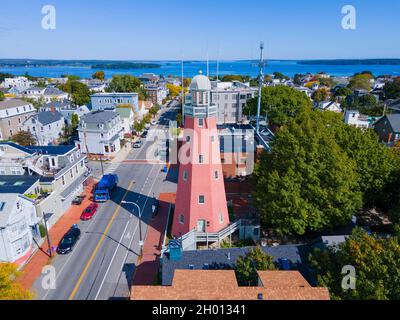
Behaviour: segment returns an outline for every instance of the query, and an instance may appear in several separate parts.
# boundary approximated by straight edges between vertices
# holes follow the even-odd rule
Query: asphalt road
[[[99,205],[99,209],[93,219],[79,224],[82,234],[80,239],[71,253],[64,256],[57,255],[53,261],[56,274],[56,282],[55,289],[44,289],[42,284],[43,276],[38,278],[33,287],[37,299],[56,300],[94,300],[125,299],[130,296],[130,286],[140,252],[140,229],[144,240],[147,230],[147,225],[151,217],[152,205],[166,184],[166,174],[161,171],[163,164],[122,163],[114,170],[120,179],[118,188],[114,192],[110,201]],[[153,147],[153,142],[146,142],[142,148],[132,150],[128,156],[129,160],[146,159],[147,149]],[[169,121],[175,119],[177,108],[171,108],[162,115],[157,129],[166,129]],[[140,206],[142,217],[141,227],[138,209],[134,204],[121,204],[122,201],[133,202]],[[155,136],[154,131],[149,137]]]

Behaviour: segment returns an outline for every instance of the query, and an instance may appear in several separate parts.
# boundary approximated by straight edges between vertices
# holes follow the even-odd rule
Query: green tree
[[[133,76],[129,75],[114,75],[108,88],[107,89],[108,92],[121,92],[119,93],[128,92],[138,92],[140,89],[141,85],[141,81],[137,78]]]
[[[350,81],[349,84],[349,88],[354,89],[360,89],[370,91],[371,89],[371,83],[370,81],[373,77],[369,74],[358,74],[354,76],[353,76]]]
[[[351,88],[346,87],[342,87],[338,89],[337,89],[335,93],[336,98],[337,97],[340,96],[346,97],[353,94],[353,90],[349,89]]]
[[[395,236],[387,239],[379,237],[375,235],[370,235],[361,229],[356,229],[346,242],[338,246],[323,250],[315,250],[310,257],[310,264],[317,273],[318,285],[328,287],[332,299],[349,300],[400,300],[400,276],[399,272],[400,250],[399,239]],[[347,265],[354,266],[356,273],[356,286],[354,290],[343,290],[341,285],[343,277],[342,268]]]
[[[6,98],[5,97],[4,93],[0,91],[0,101],[2,101]]]
[[[275,79],[284,80],[289,80],[290,78],[282,73],[280,72],[274,72],[273,74]]]
[[[236,264],[235,270],[239,285],[244,286],[256,286],[258,279],[257,271],[275,270],[276,268],[273,257],[264,252],[261,247],[257,247],[250,250],[244,257],[242,256],[238,257]]]
[[[160,109],[159,106],[155,105],[157,106],[153,106],[149,111],[149,112],[153,117],[157,114]]]
[[[35,139],[31,133],[27,131],[21,131],[17,133],[10,138],[11,140],[12,141],[22,146],[32,146],[36,144],[36,140]]]
[[[243,76],[239,75],[225,75],[224,77],[223,75],[222,81],[224,82],[228,82],[237,81],[244,82],[244,80]]]
[[[319,231],[348,223],[353,215],[362,205],[362,196],[358,189],[358,182],[359,178],[356,172],[356,164],[340,147],[337,143],[329,121],[336,124],[335,117],[339,119],[339,115],[318,111],[307,111],[290,120],[288,124],[280,128],[271,144],[273,154],[265,154],[255,169],[254,178],[255,187],[254,202],[260,213],[263,226],[275,227],[279,234],[295,234],[302,235],[309,231]]]
[[[69,79],[65,84],[59,86],[60,89],[70,94],[72,101],[75,105],[85,105],[89,103],[90,101],[90,91],[88,87],[84,84],[76,80]]]
[[[15,280],[22,274],[18,270],[16,265],[9,263],[0,263],[0,300],[29,300],[32,298],[32,294],[21,285]]]
[[[330,95],[329,91],[325,88],[320,88],[322,89],[318,89],[312,94],[312,98],[315,102],[319,103],[320,102],[327,101]]]
[[[390,81],[385,84],[384,89],[384,94],[386,99],[396,99],[400,98],[400,77],[395,79],[392,82]]]
[[[294,77],[293,81],[294,83],[295,84],[299,86],[302,85],[302,81],[301,81],[304,76],[303,74],[295,74]]]
[[[176,121],[179,127],[180,126],[183,124],[183,120],[182,113],[178,113],[176,116]]]
[[[307,95],[287,86],[277,86],[273,87],[266,87],[262,89],[261,106],[261,114],[264,116],[267,110],[268,116],[271,125],[280,126],[287,124],[293,117],[306,110],[311,109],[312,103]],[[257,115],[257,104],[258,98],[256,97],[247,101],[247,105],[244,109],[244,114],[248,114]]]
[[[96,71],[92,76],[93,79],[97,79],[103,81],[105,80],[105,72],[103,71]]]

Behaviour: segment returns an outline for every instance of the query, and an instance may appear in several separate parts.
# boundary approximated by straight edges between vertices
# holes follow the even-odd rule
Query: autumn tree
[[[103,71],[96,71],[92,76],[93,79],[97,79],[103,81],[105,80],[105,72]]]
[[[32,294],[29,291],[22,287],[22,285],[16,282],[17,277],[20,276],[20,272],[17,270],[17,266],[13,264],[9,263],[0,263],[0,300],[29,300],[32,298]]]
[[[257,271],[275,270],[276,268],[273,257],[262,250],[261,247],[257,247],[252,249],[244,256],[238,257],[236,264],[235,270],[239,285],[244,286],[256,286],[258,278]]]
[[[343,300],[400,300],[400,276],[399,272],[400,250],[399,238],[396,236],[388,238],[383,238],[376,235],[370,235],[362,229],[355,229],[346,242],[339,245],[322,250],[317,249],[310,255],[310,265],[316,271],[317,275],[318,284],[328,288],[332,299]],[[348,265],[355,267],[355,288],[347,290],[342,289],[343,267]]]
[[[12,136],[10,139],[12,141],[22,146],[32,146],[36,144],[36,141],[32,134],[33,133],[31,133],[27,131],[20,131]]]
[[[266,87],[262,89],[261,104],[261,113],[263,116],[267,112],[269,121],[271,125],[279,127],[288,123],[295,116],[307,109],[311,109],[312,103],[308,96],[305,94],[287,86],[276,86],[272,87]],[[242,113],[256,115],[257,113],[257,105],[258,97],[256,97],[247,101],[247,105]]]

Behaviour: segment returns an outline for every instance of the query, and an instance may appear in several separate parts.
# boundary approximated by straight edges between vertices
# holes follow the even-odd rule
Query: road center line
[[[121,208],[121,204],[125,199],[129,192],[133,184],[133,181],[131,181],[128,188],[125,193],[121,201],[117,207],[116,208],[110,220],[99,241],[95,249],[86,265],[75,286],[71,294],[68,299],[68,300],[72,300],[75,296],[82,283],[83,279],[92,263],[101,245],[104,240],[107,233]]]

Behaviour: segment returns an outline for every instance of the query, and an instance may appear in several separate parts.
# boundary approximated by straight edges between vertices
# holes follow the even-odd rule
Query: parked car
[[[137,141],[133,144],[133,148],[141,148],[142,146],[142,142],[143,141],[139,140]]]
[[[144,131],[141,136],[141,138],[147,138],[148,132],[149,131]]]
[[[96,203],[92,203],[84,210],[81,216],[81,220],[86,221],[91,220],[97,211],[98,207],[98,204]]]
[[[81,205],[83,200],[85,199],[85,196],[78,196],[74,198],[72,202],[73,205]]]
[[[159,201],[157,200],[153,203],[152,208],[152,215],[153,217],[157,215],[159,207]]]
[[[77,225],[73,225],[71,228],[64,236],[61,240],[58,246],[57,251],[58,254],[66,254],[72,251],[73,248],[76,244],[80,237],[81,233],[81,232]]]
[[[158,124],[158,121],[154,120],[152,120],[151,122],[152,123],[150,124],[154,126]]]

